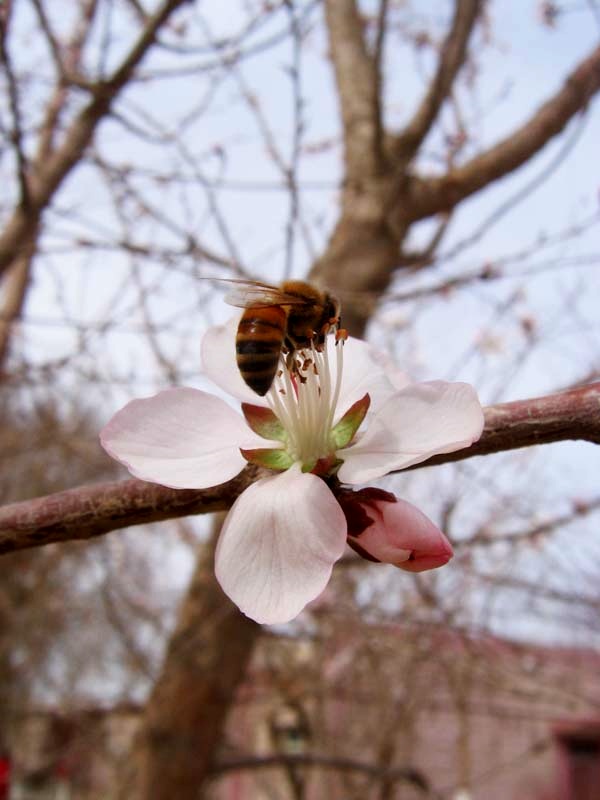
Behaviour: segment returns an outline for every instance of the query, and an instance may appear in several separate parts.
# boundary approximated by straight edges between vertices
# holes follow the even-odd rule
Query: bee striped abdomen
[[[238,368],[246,384],[260,396],[264,396],[271,386],[277,370],[281,351],[285,336],[287,316],[286,310],[279,306],[266,306],[268,307],[248,308],[243,314],[238,327],[236,339],[236,355]]]

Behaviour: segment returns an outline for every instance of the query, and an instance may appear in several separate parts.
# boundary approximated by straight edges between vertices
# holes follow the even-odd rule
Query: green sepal
[[[266,439],[283,442],[287,441],[287,435],[284,428],[278,418],[270,408],[266,407],[258,406],[247,403],[242,403],[241,407],[245,418],[250,428],[260,436]]]
[[[282,471],[291,467],[294,462],[286,450],[277,448],[253,449],[246,449],[240,448],[240,451],[245,459],[249,462],[269,469]]]
[[[364,397],[353,404],[334,427],[331,433],[332,442],[336,450],[346,447],[352,440],[365,417],[370,405],[370,397],[367,392]]]

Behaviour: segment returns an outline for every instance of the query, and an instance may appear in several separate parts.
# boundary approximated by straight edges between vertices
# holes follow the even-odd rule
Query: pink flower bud
[[[408,502],[398,499],[392,494],[378,489],[369,488],[355,492],[343,489],[338,497],[348,523],[348,544],[362,556],[368,559],[391,564],[411,572],[419,572],[445,565],[453,556],[452,546],[442,531],[418,509]]]

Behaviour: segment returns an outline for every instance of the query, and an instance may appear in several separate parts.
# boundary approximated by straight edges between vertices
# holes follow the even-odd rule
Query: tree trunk
[[[215,529],[212,539],[199,556],[192,582],[180,610],[177,625],[168,647],[162,671],[146,704],[144,716],[118,796],[122,800],[185,800],[200,797],[202,786],[208,775],[219,743],[222,739],[227,713],[233,701],[236,689],[243,677],[260,629],[258,625],[240,613],[223,593],[215,579],[213,561],[219,525]]]

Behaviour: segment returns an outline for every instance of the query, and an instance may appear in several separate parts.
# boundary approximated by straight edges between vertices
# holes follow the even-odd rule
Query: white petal
[[[224,325],[214,326],[208,329],[202,340],[201,351],[203,370],[213,383],[238,400],[262,406],[267,406],[266,400],[258,395],[250,389],[243,380],[237,367],[235,349],[235,341],[240,315],[236,315]]]
[[[232,478],[242,470],[246,463],[240,452],[240,447],[264,446],[264,441],[252,433],[242,417],[220,399],[205,392],[190,388],[177,388],[164,391],[152,397],[131,401],[113,417],[100,434],[101,443],[108,453],[127,467],[132,474],[139,478],[174,488],[206,488],[217,485]]]
[[[321,479],[311,474],[302,473],[296,465],[281,475],[260,480],[248,488],[235,502],[224,524],[217,547],[215,569],[217,578],[223,589],[245,614],[260,623],[273,624],[288,622],[323,591],[330,577],[333,565],[344,551],[347,527],[343,512],[329,489]]]
[[[344,344],[344,361],[342,382],[336,420],[368,392],[371,399],[371,412],[381,407],[389,397],[402,387],[410,382],[406,375],[391,366],[389,360],[364,341],[351,337]],[[329,337],[330,359],[333,374],[332,383],[335,379],[336,363],[333,341],[333,337]]]
[[[413,383],[412,379],[404,372],[398,368],[395,361],[385,352],[380,351],[370,346],[371,356],[380,369],[384,372],[387,378],[397,392],[398,391]]]
[[[475,391],[468,383],[448,383],[439,381],[411,385],[392,396],[372,419],[370,426],[357,442],[339,453],[344,462],[338,473],[341,481],[349,483],[365,483],[394,470],[404,468],[423,461],[436,454],[451,452],[470,445],[480,437],[484,422],[482,409]]]

